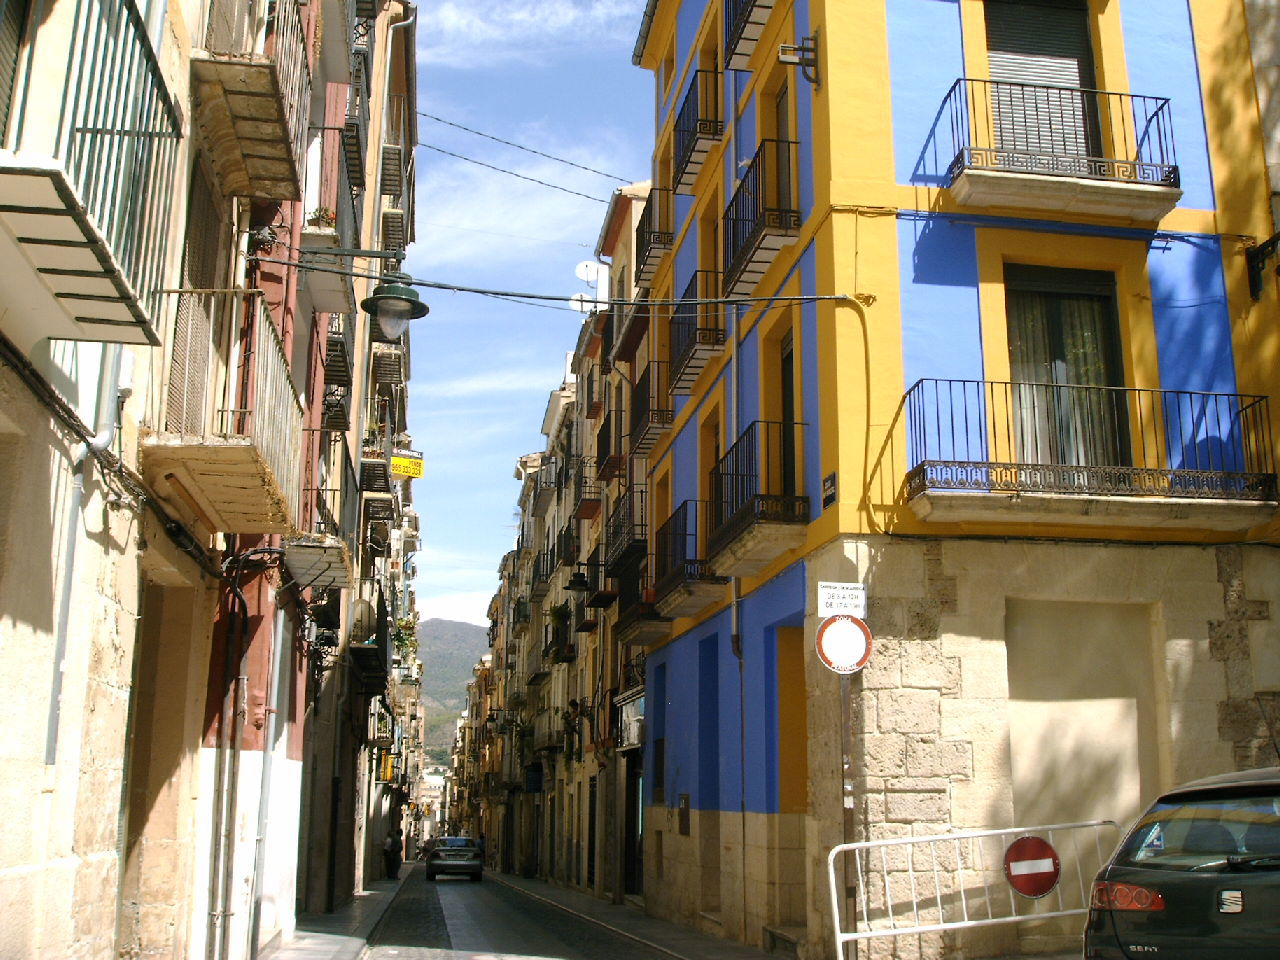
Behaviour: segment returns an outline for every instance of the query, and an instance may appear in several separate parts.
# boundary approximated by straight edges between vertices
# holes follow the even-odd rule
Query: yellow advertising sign
[[[421,478],[423,474],[423,456],[420,452],[408,451],[396,451],[391,457],[391,474],[413,478]]]

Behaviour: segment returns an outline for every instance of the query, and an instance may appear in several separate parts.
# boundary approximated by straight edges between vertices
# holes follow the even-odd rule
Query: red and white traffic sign
[[[862,669],[869,660],[872,650],[872,635],[866,623],[857,617],[846,615],[836,615],[823,620],[817,629],[816,652],[823,664],[836,673],[846,675],[855,673]]]
[[[1060,860],[1053,846],[1041,838],[1034,836],[1023,836],[1010,843],[1004,855],[1004,870],[1007,881],[1016,893],[1028,898],[1037,899],[1046,896],[1057,886],[1060,876]]]

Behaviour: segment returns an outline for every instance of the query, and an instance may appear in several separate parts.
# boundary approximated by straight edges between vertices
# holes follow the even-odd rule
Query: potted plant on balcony
[[[310,226],[332,229],[336,224],[336,213],[332,210],[326,207],[319,207],[308,213],[306,222]]]

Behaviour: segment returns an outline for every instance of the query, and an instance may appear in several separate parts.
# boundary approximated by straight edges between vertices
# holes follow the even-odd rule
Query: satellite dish
[[[606,270],[605,265],[593,260],[588,260],[579,263],[575,269],[575,275],[586,284],[597,285],[601,278],[601,274]]]
[[[583,293],[579,293],[571,296],[569,300],[571,308],[578,312],[585,314],[589,313],[598,308],[598,302],[593,296]]]
[[[366,643],[373,634],[376,627],[376,612],[372,604],[367,600],[359,599],[352,604],[351,612],[350,643]]]

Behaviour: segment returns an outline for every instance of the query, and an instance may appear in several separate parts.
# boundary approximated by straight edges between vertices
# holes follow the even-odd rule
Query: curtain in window
[[[1113,311],[1110,298],[1091,294],[1075,294],[1009,289],[1007,296],[1015,454],[1017,462],[1090,466],[1117,465],[1127,462],[1124,393],[1110,388],[1120,383],[1114,357]]]

